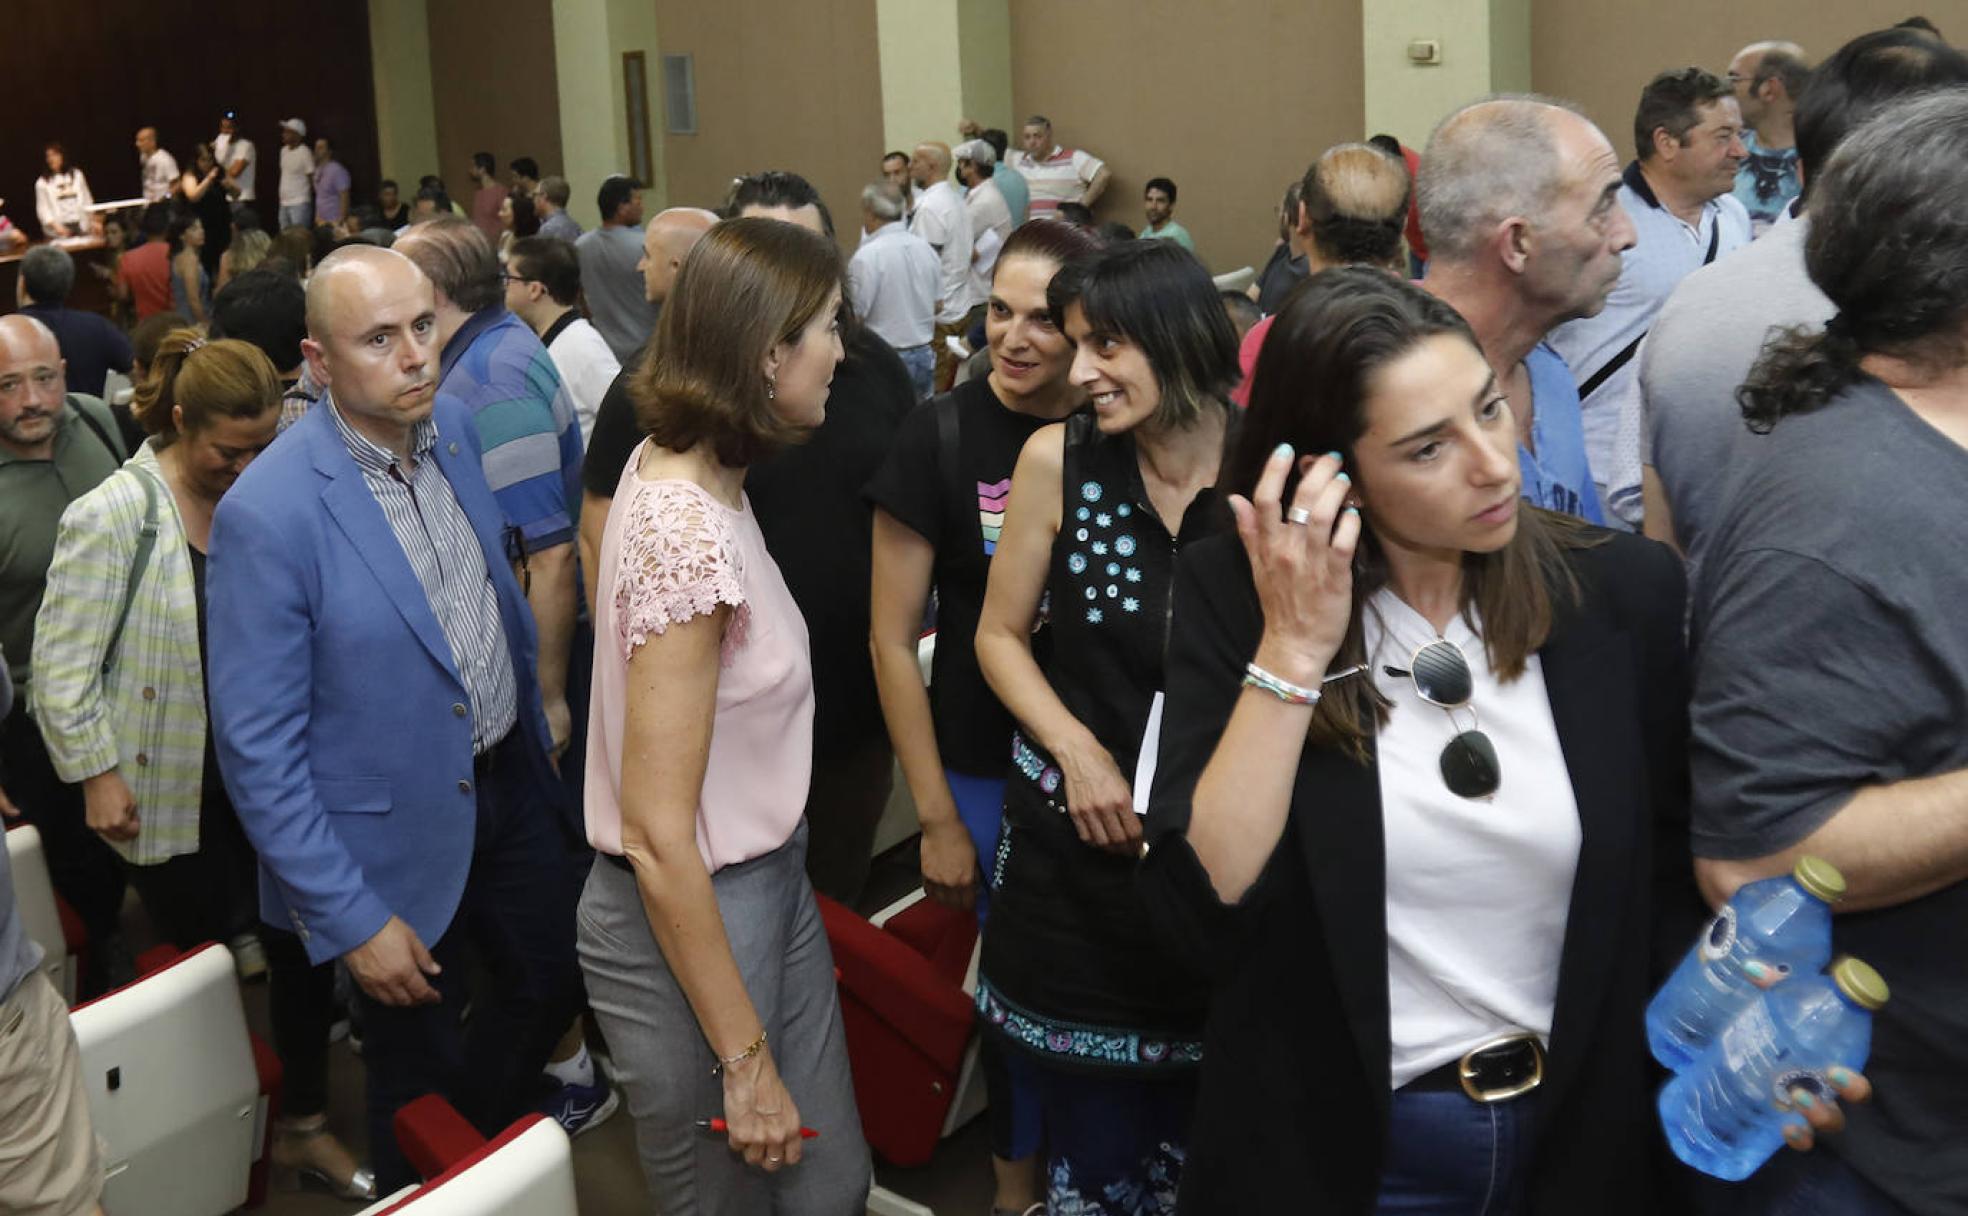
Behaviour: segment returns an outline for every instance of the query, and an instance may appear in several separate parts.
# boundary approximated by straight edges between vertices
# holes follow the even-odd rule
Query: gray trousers
[[[654,1212],[675,1216],[862,1216],[870,1186],[871,1166],[855,1102],[829,945],[803,866],[807,831],[804,820],[792,840],[771,854],[719,870],[711,880],[731,948],[751,1000],[763,1020],[775,1062],[805,1125],[820,1133],[805,1143],[800,1164],[771,1174],[747,1165],[728,1146],[727,1138],[697,1129],[696,1121],[723,1116],[723,1085],[711,1072],[716,1061],[684,993],[657,946],[631,873],[598,857],[582,894],[577,921],[578,950],[591,1004],[613,1056],[616,1078],[627,1097]]]

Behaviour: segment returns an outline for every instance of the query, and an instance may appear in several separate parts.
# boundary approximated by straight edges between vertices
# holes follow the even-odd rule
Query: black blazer
[[[1178,575],[1161,748],[1141,881],[1160,929],[1212,975],[1212,994],[1200,1090],[1179,1197],[1183,1213],[1372,1213],[1384,1157],[1391,1094],[1384,852],[1377,770],[1332,749],[1307,749],[1301,758],[1285,832],[1257,884],[1234,906],[1219,901],[1184,835],[1194,788],[1239,697],[1241,672],[1258,645],[1263,621],[1243,549],[1234,534],[1186,550]],[[1549,1054],[1534,1125],[1529,1211],[1542,1216],[1687,1210],[1660,1192],[1674,1184],[1653,1110],[1656,1074],[1645,1046],[1642,1014],[1654,980],[1691,940],[1702,917],[1687,842],[1687,670],[1682,628],[1684,580],[1679,561],[1665,546],[1606,532],[1601,544],[1568,555],[1583,595],[1576,608],[1557,598],[1555,628],[1540,653],[1553,715],[1579,808],[1582,840],[1562,952]],[[1472,872],[1468,881],[1509,881]]]

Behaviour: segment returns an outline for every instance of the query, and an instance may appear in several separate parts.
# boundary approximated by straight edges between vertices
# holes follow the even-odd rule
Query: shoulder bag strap
[[[119,464],[126,458],[120,444],[113,440],[101,422],[84,406],[72,394],[67,400],[67,404],[87,425]]]
[[[101,670],[104,675],[108,674],[112,666],[139,587],[146,572],[160,530],[158,490],[154,479],[146,473],[137,470],[136,475],[142,486],[145,497],[145,515],[118,616],[105,652]]]
[[[1647,332],[1643,331],[1602,366],[1579,387],[1579,396],[1582,402],[1589,397],[1609,378],[1634,357]],[[1718,254],[1721,219],[1718,209],[1711,231],[1711,236],[1702,264],[1706,266],[1713,262]]]

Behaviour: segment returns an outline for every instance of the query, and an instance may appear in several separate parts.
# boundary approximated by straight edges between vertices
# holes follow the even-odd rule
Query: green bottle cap
[[[1793,879],[1809,894],[1827,903],[1835,903],[1842,899],[1846,892],[1846,883],[1840,871],[1829,862],[1819,857],[1807,855],[1798,860],[1792,872]]]
[[[1888,1001],[1890,994],[1887,984],[1874,968],[1857,958],[1845,957],[1834,965],[1831,972],[1834,981],[1846,997],[1867,1010],[1878,1010]]]

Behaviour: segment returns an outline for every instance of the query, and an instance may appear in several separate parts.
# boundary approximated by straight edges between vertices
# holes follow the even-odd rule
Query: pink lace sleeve
[[[618,645],[625,660],[648,639],[692,618],[713,613],[721,603],[734,609],[722,643],[722,661],[727,665],[743,642],[750,613],[743,587],[743,570],[735,536],[723,508],[705,490],[686,482],[659,482],[638,486],[623,532],[614,594]]]

